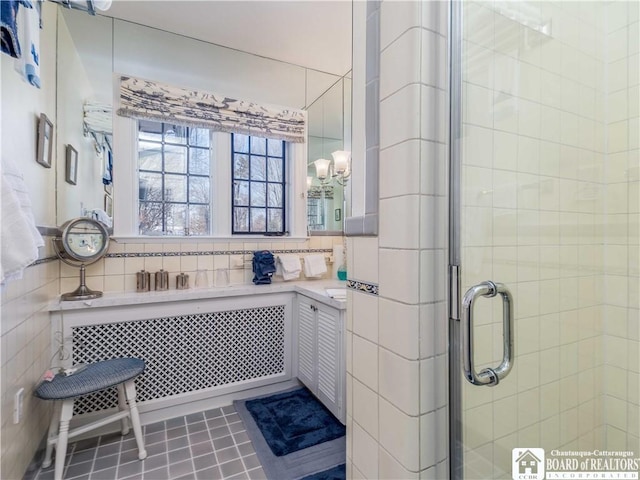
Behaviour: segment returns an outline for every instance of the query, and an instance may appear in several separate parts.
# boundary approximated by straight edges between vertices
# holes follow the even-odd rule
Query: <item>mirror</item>
[[[309,124],[308,133],[307,198],[307,216],[308,228],[311,235],[325,234],[327,235],[342,234],[346,205],[345,199],[348,198],[348,178],[343,179],[329,175],[324,179],[319,176],[315,161],[322,159],[332,161],[332,152],[343,150],[350,151],[350,136],[351,82],[349,78],[343,77],[317,99],[308,109],[308,118]]]
[[[87,134],[83,124],[83,107],[89,101],[110,106],[113,102],[116,75],[125,74],[232,96],[301,109],[309,109],[309,129],[314,128],[314,135],[310,136],[309,147],[325,149],[328,155],[338,147],[348,149],[344,131],[350,129],[350,120],[344,121],[350,110],[350,79],[236,50],[123,20],[100,16],[93,17],[82,12],[58,8],[58,102],[57,137],[58,158],[63,158],[68,144],[78,151],[78,178],[75,186],[65,182],[64,165],[57,174],[57,219],[59,223],[98,209],[110,212],[111,205],[118,202],[118,185],[104,185],[103,181],[108,165],[108,136]],[[323,231],[341,231],[344,205],[341,186],[334,190],[334,205],[328,206],[330,222],[323,225]],[[117,171],[118,159],[113,157],[113,169]],[[318,131],[315,126],[316,118],[321,118]]]
[[[109,161],[109,137],[105,135],[111,132],[111,122],[108,115],[102,122],[84,122],[86,104],[111,106],[112,100],[112,23],[110,18],[98,16],[93,17],[81,11],[58,8],[58,21],[57,40],[58,44],[57,73],[57,150],[59,159],[64,159],[67,146],[71,146],[77,153],[76,183],[72,185],[66,181],[66,165],[62,162],[56,174],[57,208],[57,218],[59,223],[75,217],[85,216],[94,210],[108,210],[110,206],[111,185],[102,184]],[[91,123],[91,130],[87,129],[87,123]],[[107,221],[102,215],[100,220]]]

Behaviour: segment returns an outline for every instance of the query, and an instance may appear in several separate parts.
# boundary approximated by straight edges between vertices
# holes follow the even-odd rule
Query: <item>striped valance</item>
[[[209,128],[216,131],[247,134],[283,140],[302,144],[305,140],[305,115],[303,111],[262,105],[252,102],[230,98],[218,94],[187,89],[131,77],[122,76],[120,87],[120,107],[117,113],[121,116],[180,124],[196,127]]]

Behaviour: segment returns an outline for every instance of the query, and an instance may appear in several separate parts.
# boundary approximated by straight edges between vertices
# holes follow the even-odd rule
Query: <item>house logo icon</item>
[[[512,451],[512,476],[513,480],[543,480],[545,477],[545,470],[544,466],[545,458],[545,453],[543,448],[514,448]]]

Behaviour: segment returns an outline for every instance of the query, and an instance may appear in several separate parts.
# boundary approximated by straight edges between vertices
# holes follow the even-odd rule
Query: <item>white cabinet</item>
[[[345,404],[346,406],[344,335],[344,311],[328,306],[304,296],[298,294],[298,316],[297,329],[298,335],[297,368],[299,380],[344,424],[346,419]]]

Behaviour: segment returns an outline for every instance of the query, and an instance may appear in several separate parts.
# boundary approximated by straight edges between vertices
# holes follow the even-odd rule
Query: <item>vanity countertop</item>
[[[49,305],[49,311],[53,312],[62,310],[66,311],[91,308],[99,308],[116,307],[129,305],[152,304],[170,302],[210,299],[263,294],[295,292],[306,296],[324,304],[342,310],[346,310],[346,301],[332,298],[327,295],[326,289],[334,289],[345,288],[346,283],[335,280],[308,280],[296,282],[277,282],[267,285],[239,285],[224,287],[194,288],[183,290],[153,291],[140,293],[136,292],[124,293],[106,293],[100,298],[88,300],[68,301],[61,301],[59,297]]]

